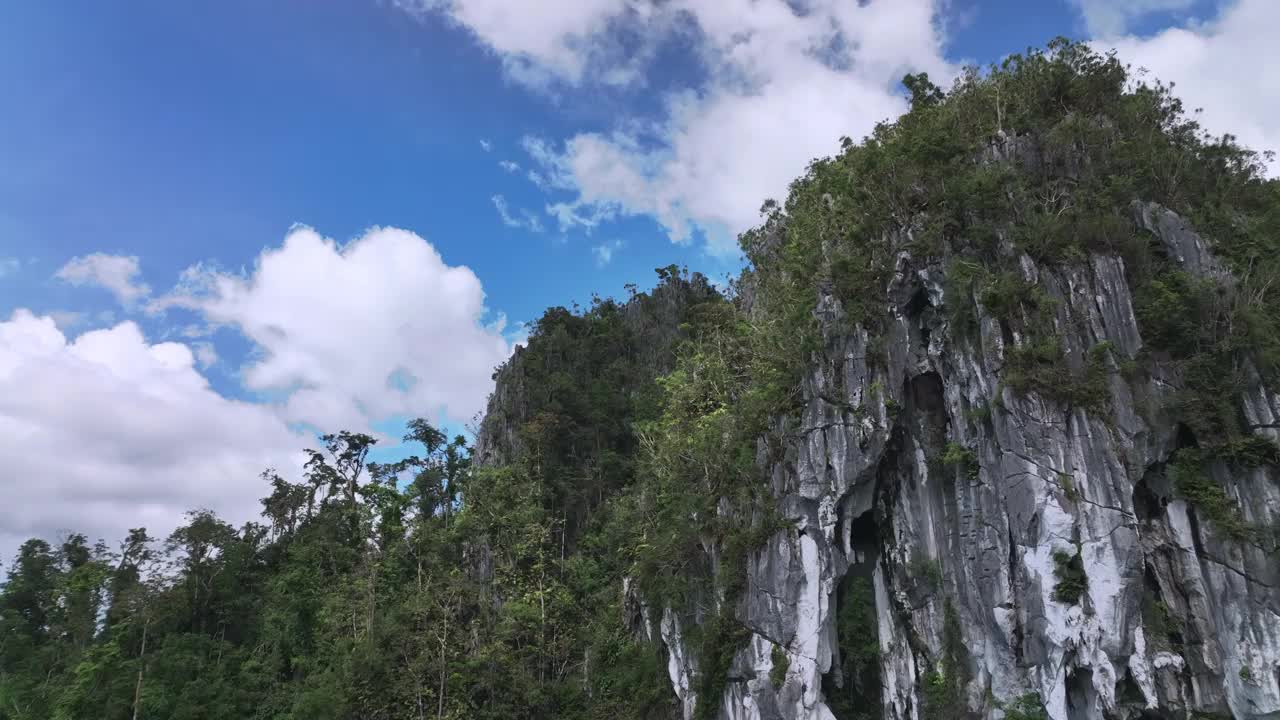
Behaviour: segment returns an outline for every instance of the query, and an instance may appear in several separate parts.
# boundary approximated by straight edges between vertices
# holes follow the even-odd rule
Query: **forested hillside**
[[[0,599],[0,719],[87,718],[685,718],[1001,718],[1280,717],[1280,688],[1280,183],[1264,178],[1262,159],[1226,138],[1207,137],[1169,89],[1082,45],[1060,42],[963,75],[945,92],[920,74],[905,78],[911,112],[811,166],[740,240],[749,265],[725,293],[676,267],[662,268],[653,291],[544,313],[523,348],[495,373],[496,387],[475,439],[449,438],[421,420],[409,429],[422,454],[391,466],[365,462],[373,438],[344,431],[318,439],[297,485],[264,472],[262,519],[238,528],[199,510],[168,538],[29,540],[10,564]]]
[[[465,437],[448,438],[423,420],[412,423],[409,436],[424,452],[392,466],[365,463],[374,438],[345,432],[320,438],[298,485],[264,472],[263,520],[236,528],[204,511],[166,538],[152,539],[140,528],[120,545],[91,544],[79,534],[56,546],[33,538],[11,563],[1,599],[0,718],[389,718],[648,717],[673,703],[657,647],[634,642],[622,620],[621,581],[629,565],[618,549],[632,544],[639,526],[621,501],[601,507],[634,483],[637,441],[631,420],[653,414],[660,399],[654,379],[672,366],[675,350],[700,312],[727,304],[699,277],[687,278],[668,267],[655,290],[620,303],[601,299],[583,312],[553,307],[536,324],[531,341],[499,375],[519,374],[519,384],[506,383],[495,399],[517,392],[524,398],[509,441],[523,448],[502,462],[475,467]]]

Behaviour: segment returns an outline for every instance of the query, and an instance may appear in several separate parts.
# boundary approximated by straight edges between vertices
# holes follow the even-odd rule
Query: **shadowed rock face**
[[[1255,545],[1233,542],[1173,492],[1165,464],[1187,440],[1163,410],[1181,381],[1172,366],[1144,350],[1122,258],[1095,254],[1072,269],[1042,267],[1023,256],[1022,275],[1052,299],[1053,326],[1071,368],[1102,361],[1108,410],[1075,409],[1035,393],[1016,394],[1001,382],[1008,347],[1020,340],[977,302],[977,333],[961,333],[943,312],[943,268],[918,262],[900,253],[889,293],[887,334],[876,339],[845,321],[839,300],[825,293],[817,306],[825,342],[804,383],[806,403],[786,458],[769,466],[775,494],[792,527],[778,532],[750,558],[737,614],[752,634],[735,658],[719,714],[725,719],[822,719],[834,717],[830,695],[848,691],[871,718],[1001,717],[1001,707],[1032,691],[1053,720],[1190,716],[1195,713],[1242,718],[1280,718],[1280,562]],[[841,660],[837,625],[842,577],[851,572],[869,576],[874,588],[881,689],[871,693],[823,680]],[[1198,276],[1225,276],[1205,244],[1177,215],[1153,204],[1134,204],[1134,218],[1184,270]],[[1212,462],[1206,470],[1240,506],[1245,520],[1273,528],[1280,513],[1280,478],[1270,466],[1243,471]],[[659,636],[669,649],[669,673],[687,719],[694,714],[697,662],[677,615],[667,611],[649,636]],[[1275,440],[1280,426],[1280,397],[1256,378],[1238,402],[1253,433]],[[1055,594],[1066,558],[1088,582],[1073,603]],[[956,704],[945,716],[929,710],[928,687],[953,683]],[[779,648],[786,653],[785,674],[773,671]]]

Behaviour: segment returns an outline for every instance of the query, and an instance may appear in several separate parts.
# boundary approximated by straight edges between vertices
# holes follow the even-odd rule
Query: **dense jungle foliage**
[[[1206,136],[1166,86],[1145,81],[1114,58],[1062,41],[962,75],[946,93],[922,75],[906,77],[911,112],[810,166],[782,203],[766,202],[762,224],[740,238],[750,266],[725,296],[675,268],[663,268],[656,290],[574,311],[553,307],[537,322],[527,346],[495,374],[500,386],[481,429],[489,456],[419,420],[409,429],[422,454],[388,466],[366,462],[373,438],[346,432],[323,436],[296,484],[264,472],[263,520],[236,527],[202,510],[166,539],[137,529],[115,547],[74,534],[56,543],[32,538],[9,564],[0,599],[0,720],[163,718],[222,719],[567,718],[624,720],[678,716],[662,646],[647,634],[644,608],[671,607],[686,617],[701,667],[698,715],[711,718],[743,630],[734,612],[746,554],[780,526],[768,465],[782,456],[802,398],[803,369],[824,342],[815,313],[822,292],[840,300],[849,324],[875,335],[888,319],[886,286],[901,253],[946,267],[948,312],[957,331],[974,333],[979,306],[1020,338],[1001,377],[1006,388],[1105,414],[1104,367],[1139,374],[1150,361],[1174,363],[1185,380],[1172,411],[1192,439],[1174,467],[1179,492],[1240,542],[1271,542],[1271,529],[1250,527],[1202,469],[1206,463],[1275,463],[1275,448],[1250,441],[1233,398],[1254,371],[1274,377],[1280,360],[1280,183],[1263,178],[1262,159],[1226,138]],[[1018,272],[1021,256],[1043,264],[1083,263],[1095,251],[1124,256],[1150,356],[1121,359],[1105,346],[1068,358],[1046,324],[1048,300]],[[838,616],[843,660],[833,671],[832,706],[862,713],[879,690],[871,591],[854,583]],[[1234,281],[1196,279],[1177,269],[1133,222],[1134,201],[1154,201],[1188,218],[1234,273]],[[951,716],[957,683],[944,657],[926,687],[930,717]],[[722,547],[718,574],[703,548]]]

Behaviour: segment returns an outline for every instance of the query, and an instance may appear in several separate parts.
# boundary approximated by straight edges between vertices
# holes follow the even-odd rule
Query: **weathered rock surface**
[[[1280,562],[1259,548],[1226,539],[1173,492],[1164,467],[1181,443],[1178,427],[1161,411],[1181,382],[1173,365],[1144,350],[1122,258],[1097,254],[1072,269],[1046,268],[1022,257],[1022,273],[1053,299],[1053,327],[1071,366],[1082,372],[1091,349],[1104,345],[1109,409],[1095,412],[1009,389],[1001,381],[1007,347],[1020,341],[978,304],[979,331],[970,338],[948,323],[941,266],[920,264],[905,252],[899,256],[885,312],[891,319],[882,338],[848,326],[838,299],[825,294],[818,307],[825,343],[804,384],[806,402],[795,441],[770,469],[780,506],[794,527],[780,531],[749,559],[747,588],[735,610],[752,635],[736,656],[721,703],[720,718],[821,720],[834,717],[823,694],[823,676],[840,657],[836,634],[837,585],[847,572],[869,576],[874,584],[880,643],[883,718],[922,718],[922,686],[943,657],[948,607],[959,621],[965,703],[975,717],[1001,718],[1001,704],[1037,692],[1053,720],[1153,717],[1280,718]],[[1134,204],[1134,221],[1157,237],[1187,272],[1202,276],[1223,274],[1205,243],[1177,215],[1152,204]],[[1271,527],[1280,519],[1280,478],[1270,467],[1235,473],[1218,463],[1209,469],[1250,521]],[[694,714],[697,662],[679,617],[667,609],[658,628],[647,628],[668,646],[670,677],[688,718]],[[1238,400],[1254,432],[1276,440],[1280,431],[1280,396],[1257,380]],[[1079,553],[1089,585],[1077,604],[1056,601],[1054,552]],[[1143,603],[1159,603],[1173,632],[1144,620]],[[776,645],[786,650],[787,668],[780,687],[770,677]],[[940,463],[949,446],[967,449],[973,464]],[[940,569],[940,579],[921,579],[921,563]]]

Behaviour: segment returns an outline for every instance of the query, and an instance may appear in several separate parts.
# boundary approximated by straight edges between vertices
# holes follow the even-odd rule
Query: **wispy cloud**
[[[75,257],[56,272],[54,277],[75,286],[95,286],[104,288],[113,294],[119,302],[127,308],[132,307],[136,302],[150,294],[150,288],[140,278],[139,262],[137,256],[120,256],[101,253],[94,253],[89,255]]]
[[[205,341],[200,341],[191,343],[192,350],[197,363],[202,369],[207,369],[218,362],[218,356],[215,348],[212,343]]]
[[[492,149],[492,145],[489,140],[484,139],[480,139],[479,143],[482,149],[486,152],[490,152]]]
[[[580,200],[548,204],[545,209],[547,213],[556,219],[561,232],[566,232],[572,229],[577,228],[589,234],[603,222],[614,219],[617,214],[616,204],[603,202],[597,203],[589,203]]]
[[[14,274],[21,268],[21,261],[16,258],[0,257],[0,278]]]
[[[491,199],[504,225],[514,228],[520,228],[540,234],[545,229],[539,217],[532,212],[523,208],[516,211],[519,216],[513,213],[504,196],[500,194],[494,194]]]
[[[592,247],[592,252],[595,257],[597,266],[602,267],[609,264],[613,259],[615,251],[620,250],[623,246],[623,240],[615,240]]]
[[[508,160],[503,160],[498,163],[503,170],[509,173],[516,173],[522,168],[518,163]]]

